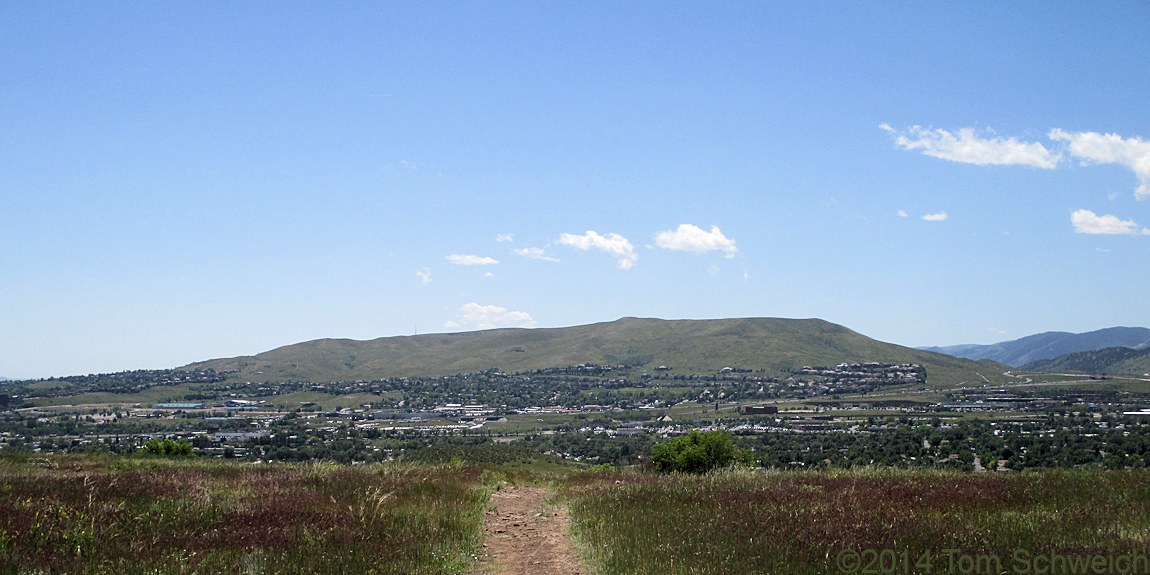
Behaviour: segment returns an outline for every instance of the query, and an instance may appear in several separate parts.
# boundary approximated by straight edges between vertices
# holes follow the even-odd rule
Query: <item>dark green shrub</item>
[[[168,439],[153,439],[146,442],[143,447],[144,454],[166,457],[191,457],[195,455],[195,451],[193,445],[187,441]]]
[[[750,451],[736,445],[730,435],[724,431],[713,431],[703,432],[692,430],[686,435],[655,446],[652,450],[650,459],[656,470],[660,472],[705,473],[714,469],[739,464],[749,464],[754,460]]]

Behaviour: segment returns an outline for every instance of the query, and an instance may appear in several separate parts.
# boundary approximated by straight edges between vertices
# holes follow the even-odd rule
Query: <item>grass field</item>
[[[487,498],[480,467],[422,466],[249,465],[122,458],[50,458],[3,457],[0,461],[0,573],[147,573],[151,574],[240,573],[399,573],[437,574],[462,573],[470,564],[480,545],[482,515]]]
[[[572,477],[563,493],[571,508],[574,530],[590,563],[603,575],[632,574],[699,574],[960,573],[1150,573],[1150,472],[1051,472],[1009,475],[857,470],[848,472],[731,472],[698,477],[633,474],[586,474]],[[1078,571],[1088,561],[1103,561],[1104,571]]]
[[[662,475],[637,471],[577,472],[556,464],[543,468],[527,452],[511,447],[455,447],[427,451],[419,462],[355,466],[319,465],[276,465],[118,457],[0,455],[0,573],[160,574],[355,573],[467,574],[475,572],[488,496],[497,482],[559,484],[557,502],[569,506],[575,539],[594,575],[917,573],[1150,573],[1150,471],[1109,472],[1081,470],[996,474],[870,469],[842,471],[771,471],[729,470],[702,476]]]

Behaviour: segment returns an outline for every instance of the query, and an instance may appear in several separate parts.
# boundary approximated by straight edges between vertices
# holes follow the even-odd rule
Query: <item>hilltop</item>
[[[185,369],[213,369],[217,371],[237,371],[235,378],[251,381],[331,381],[396,377],[438,376],[497,368],[509,372],[583,364],[622,365],[651,370],[664,365],[679,373],[713,373],[725,367],[780,372],[805,366],[834,365],[844,362],[916,363],[924,366],[932,382],[982,381],[980,374],[993,378],[1007,368],[999,364],[978,362],[876,341],[840,325],[817,319],[748,318],[704,320],[675,320],[624,318],[615,321],[563,328],[508,328],[459,333],[387,337],[372,340],[322,339],[285,346],[255,355],[193,363]]]

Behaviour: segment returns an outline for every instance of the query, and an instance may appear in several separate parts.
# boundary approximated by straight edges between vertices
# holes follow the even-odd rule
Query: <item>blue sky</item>
[[[667,318],[782,317],[827,319],[878,339],[905,345],[989,343],[1052,330],[1080,332],[1118,325],[1150,326],[1150,37],[1146,2],[801,2],[726,3],[602,2],[553,3],[7,2],[0,9],[0,376],[34,377],[176,366],[199,360],[247,354],[325,336],[357,339],[510,326],[561,327],[634,316]]]

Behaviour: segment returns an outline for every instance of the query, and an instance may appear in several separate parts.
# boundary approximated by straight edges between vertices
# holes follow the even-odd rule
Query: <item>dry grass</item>
[[[479,544],[483,508],[486,498],[479,468],[416,466],[245,466],[236,464],[73,458],[0,461],[0,573],[460,573],[469,565]]]
[[[603,574],[816,574],[849,572],[836,563],[842,553],[889,550],[887,567],[875,572],[927,572],[912,563],[926,556],[934,573],[971,572],[954,560],[965,557],[998,558],[1005,570],[1034,567],[1017,563],[1014,553],[1080,555],[1146,554],[1150,544],[1150,472],[1057,472],[1011,475],[979,475],[887,470],[817,473],[805,472],[734,472],[699,477],[628,474],[573,477],[567,488],[574,528],[591,563],[597,565]],[[913,565],[903,571],[903,558]]]

